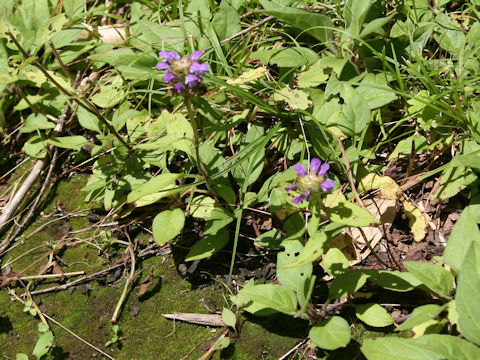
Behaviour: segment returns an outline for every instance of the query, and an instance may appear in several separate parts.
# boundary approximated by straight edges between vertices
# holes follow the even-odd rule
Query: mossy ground
[[[137,264],[137,270],[143,269],[131,287],[118,321],[121,333],[121,340],[105,349],[105,345],[113,336],[110,319],[124,286],[125,275],[108,286],[104,281],[92,281],[78,286],[71,292],[67,290],[40,295],[35,298],[45,312],[66,327],[95,346],[105,350],[116,359],[182,359],[197,359],[205,353],[205,347],[223,330],[167,320],[161,314],[177,312],[209,313],[204,304],[219,310],[226,306],[224,294],[215,287],[195,288],[179,274],[172,255],[149,258]],[[68,236],[72,246],[66,246],[54,253],[64,261],[62,267],[65,272],[84,270],[89,274],[108,267],[107,259],[99,254],[99,250],[78,239],[92,239],[96,233],[94,229],[79,233],[77,242],[70,239],[77,237],[70,232],[88,228],[91,224],[84,215],[62,218],[59,208],[65,213],[74,213],[89,208],[83,201],[83,194],[79,191],[85,182],[85,176],[77,176],[60,183],[57,187],[50,203],[39,217],[25,232],[19,244],[3,257],[2,266],[17,258],[11,265],[12,271],[18,272],[33,265],[21,275],[31,275],[37,273],[46,260],[45,254],[62,239]],[[306,336],[304,323],[292,320],[286,317],[261,318],[243,318],[241,329],[233,345],[214,355],[214,359],[276,359],[293,347],[298,341]],[[23,311],[23,305],[11,299],[4,287],[0,292],[0,357],[13,360],[18,352],[28,354],[30,358],[38,336],[37,326],[39,319]],[[53,323],[56,348],[48,354],[47,359],[85,359],[102,358],[99,354]],[[139,298],[138,293],[141,282],[148,276],[153,266],[154,280],[146,294]],[[54,286],[57,282],[50,280],[38,285],[36,289]],[[19,296],[24,289],[18,284],[11,284]],[[138,308],[140,312],[134,317],[132,311]],[[38,227],[52,222],[37,232]]]

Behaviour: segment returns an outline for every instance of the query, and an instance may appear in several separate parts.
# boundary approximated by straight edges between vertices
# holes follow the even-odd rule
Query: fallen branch
[[[177,312],[172,314],[162,314],[162,316],[168,319],[187,322],[193,324],[208,326],[217,327],[224,327],[225,325],[222,319],[222,315],[212,314],[185,313],[179,313]]]

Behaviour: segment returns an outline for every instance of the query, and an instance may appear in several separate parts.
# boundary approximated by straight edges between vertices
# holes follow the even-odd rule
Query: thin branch
[[[117,320],[119,313],[127,295],[128,290],[129,286],[133,281],[135,276],[135,254],[133,245],[131,241],[129,241],[128,248],[130,255],[131,267],[130,274],[126,281],[123,291],[119,300],[117,304],[111,319],[111,323],[115,324]]]

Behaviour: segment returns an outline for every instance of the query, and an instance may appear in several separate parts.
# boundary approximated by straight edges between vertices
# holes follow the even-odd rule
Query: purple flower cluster
[[[302,194],[296,197],[291,201],[295,204],[300,204],[303,200],[308,201],[312,192],[330,192],[335,184],[335,181],[327,178],[327,176],[330,165],[326,162],[322,164],[321,160],[317,158],[313,158],[310,163],[310,166],[308,174],[303,164],[298,164],[294,165],[294,170],[296,171],[297,175],[296,183],[285,187],[286,191],[296,190]]]
[[[201,83],[202,78],[209,69],[209,65],[199,62],[200,57],[203,55],[203,51],[197,50],[190,55],[181,57],[176,51],[160,51],[158,55],[164,59],[155,66],[159,70],[165,70],[165,73],[162,79],[174,88],[177,93],[181,93],[189,89],[193,89]]]

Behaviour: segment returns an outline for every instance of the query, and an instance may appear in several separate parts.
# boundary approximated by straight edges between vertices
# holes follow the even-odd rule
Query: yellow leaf
[[[421,211],[413,204],[407,201],[403,201],[403,205],[405,210],[405,212],[409,219],[409,225],[415,241],[419,242],[419,241],[423,240],[426,235],[426,230],[427,224],[425,219]]]
[[[402,191],[398,184],[391,178],[387,176],[380,176],[374,173],[370,173],[362,179],[358,187],[359,192],[363,192],[368,191],[374,189],[380,189],[382,196],[382,198],[396,200],[402,198]]]
[[[228,79],[226,82],[229,84],[234,85],[238,85],[243,84],[254,81],[262,77],[266,74],[267,70],[265,67],[260,67],[242,73],[242,74],[235,78]]]

